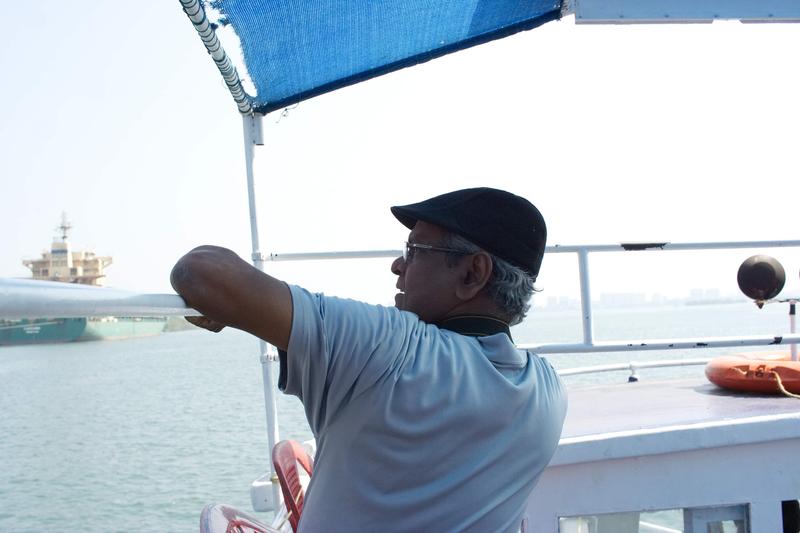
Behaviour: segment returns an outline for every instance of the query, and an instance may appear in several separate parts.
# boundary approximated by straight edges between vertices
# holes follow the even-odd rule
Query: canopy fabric
[[[203,0],[204,9],[220,14],[218,23],[230,26],[239,38],[245,68],[258,94],[249,96],[256,112],[266,113],[330,91],[459,50],[529,29],[560,17],[562,0],[386,0],[380,1],[320,0]]]

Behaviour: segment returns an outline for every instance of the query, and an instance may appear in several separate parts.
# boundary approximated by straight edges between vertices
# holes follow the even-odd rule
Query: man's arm
[[[287,350],[291,329],[293,310],[291,294],[285,283],[262,272],[240,258],[233,252],[227,249],[213,246],[202,246],[192,250],[180,259],[173,268],[170,279],[173,287],[189,306],[203,314],[206,320],[202,318],[191,321],[197,325],[218,331],[225,326],[231,326],[246,331],[263,339],[281,349]]]

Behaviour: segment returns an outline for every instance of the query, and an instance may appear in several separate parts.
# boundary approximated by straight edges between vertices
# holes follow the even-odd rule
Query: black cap
[[[439,226],[467,239],[487,251],[524,270],[535,278],[538,274],[543,257],[546,243],[546,227],[543,217],[536,207],[526,199],[505,191],[491,188],[470,188],[447,193],[415,204],[391,207],[391,212],[405,226],[412,229],[418,220]]]

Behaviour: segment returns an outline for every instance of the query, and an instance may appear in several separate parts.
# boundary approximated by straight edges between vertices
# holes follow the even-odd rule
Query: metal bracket
[[[263,114],[253,113],[252,118],[252,137],[254,145],[262,146],[264,145],[263,134]]]

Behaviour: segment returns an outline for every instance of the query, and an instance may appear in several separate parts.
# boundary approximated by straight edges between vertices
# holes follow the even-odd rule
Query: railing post
[[[243,114],[243,127],[250,220],[253,265],[260,270],[264,272],[264,264],[263,255],[260,250],[255,193],[253,165],[255,145],[263,145],[262,126],[261,122],[262,116],[257,114]],[[265,456],[269,465],[271,479],[276,480],[274,468],[271,459],[271,452],[279,438],[277,415],[277,404],[274,383],[274,375],[275,357],[270,353],[266,341],[259,340],[259,357],[262,367],[263,386],[268,443],[269,448]],[[272,502],[275,509],[281,501],[281,495],[278,484],[273,480],[272,487]]]
[[[581,301],[583,337],[584,344],[590,346],[594,344],[593,327],[593,321],[591,303],[591,295],[589,275],[588,250],[583,248],[578,251]]]
[[[789,304],[790,304],[789,316],[790,320],[790,333],[794,334],[796,331],[796,308],[797,300],[790,300]],[[795,343],[791,343],[791,361],[798,361],[797,346]]]

